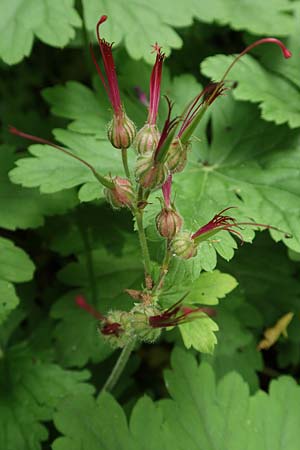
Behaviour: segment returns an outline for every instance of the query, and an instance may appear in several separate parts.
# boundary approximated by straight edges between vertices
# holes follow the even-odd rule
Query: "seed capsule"
[[[138,131],[134,141],[134,146],[138,153],[143,154],[149,152],[153,153],[157,147],[160,137],[160,133],[156,125],[145,124],[142,128]]]
[[[192,240],[191,235],[190,233],[185,231],[180,233],[176,235],[172,243],[172,249],[175,255],[183,259],[189,259],[197,255],[197,245],[193,239]]]
[[[154,158],[152,153],[148,152],[138,157],[137,162],[136,169],[135,173],[137,181],[145,188],[150,189],[156,189],[162,186],[166,180],[169,174],[169,171],[165,163],[155,163]]]
[[[111,204],[113,208],[129,207],[129,208],[133,206],[135,200],[135,196],[130,180],[122,178],[117,176],[111,180],[114,184],[115,187],[111,189],[105,187],[104,191],[107,201]]]
[[[163,208],[160,213],[156,217],[156,226],[158,231],[160,235],[168,239],[173,239],[175,236],[181,229],[183,222],[182,217],[174,209],[170,208]]]
[[[114,147],[120,149],[126,149],[131,146],[136,134],[136,128],[134,123],[128,117],[125,112],[121,112],[123,113],[118,115],[114,114],[113,118],[109,124],[107,134],[109,140]]]

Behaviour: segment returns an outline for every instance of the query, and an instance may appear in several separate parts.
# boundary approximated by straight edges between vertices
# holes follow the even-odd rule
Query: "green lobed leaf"
[[[74,28],[81,26],[81,21],[79,16],[74,7],[74,0],[33,0],[3,0],[1,5],[0,30],[0,57],[8,64],[15,64],[21,61],[25,56],[29,56],[33,45],[34,37],[38,37],[42,41],[47,44],[57,47],[63,47],[75,36],[75,32]]]
[[[180,331],[185,347],[189,349],[192,347],[196,350],[200,352],[207,353],[213,353],[214,348],[217,343],[217,339],[214,332],[218,331],[218,325],[211,319],[203,313],[203,317],[200,317],[190,322],[185,323],[179,326]]]
[[[292,15],[286,14],[294,7],[286,0],[267,0],[263,2],[256,0],[249,2],[242,0],[237,4],[235,0],[212,0],[207,8],[206,1],[187,0],[184,4],[178,0],[174,2],[154,0],[150,4],[144,0],[128,0],[125,6],[122,0],[118,0],[108,3],[103,0],[83,0],[84,17],[87,28],[94,32],[96,21],[102,14],[108,15],[109,19],[102,27],[102,36],[110,42],[121,43],[123,40],[127,51],[132,58],[137,59],[143,58],[147,61],[151,62],[150,45],[158,42],[168,54],[171,49],[181,47],[182,43],[181,39],[174,27],[185,27],[191,24],[194,18],[207,23],[216,23],[222,26],[227,25],[236,30],[247,30],[254,34],[287,35],[295,28],[295,21]]]
[[[17,167],[10,172],[10,178],[15,183],[21,184],[26,187],[39,187],[42,193],[53,193],[87,183],[94,182],[98,185],[98,193],[97,198],[103,198],[103,187],[95,178],[90,169],[80,162],[65,154],[47,145],[33,145],[28,148],[32,156],[28,158],[22,158],[17,161]],[[99,140],[94,137],[81,134],[66,130],[55,130],[56,139],[63,143],[75,155],[86,160],[89,163],[93,165],[98,172],[104,175],[114,174],[122,174],[123,170],[120,153],[117,149],[112,148],[111,144],[105,140]]]
[[[192,303],[208,305],[215,305],[219,303],[219,299],[224,297],[236,287],[238,283],[237,283],[236,279],[229,275],[216,270],[211,272],[202,273],[198,279],[191,285],[189,293],[184,301],[189,304]]]
[[[263,119],[280,124],[286,123],[292,128],[300,127],[300,96],[299,89],[285,78],[273,73],[262,66],[251,56],[245,55],[234,67],[230,73],[230,77],[239,83],[233,91],[234,97],[238,100],[244,100],[259,104],[261,114]],[[234,59],[234,56],[217,55],[205,59],[201,64],[201,69],[202,73],[212,79],[221,79],[226,69]],[[283,57],[281,63],[284,69],[286,62]],[[277,50],[281,54],[280,49]],[[288,97],[289,101],[285,101]]]
[[[0,361],[0,448],[7,450],[23,449],[34,450],[42,449],[40,442],[46,440],[48,435],[47,429],[41,422],[52,420],[53,412],[62,399],[76,392],[80,395],[93,393],[93,388],[84,382],[89,376],[88,372],[76,372],[63,370],[58,365],[41,360],[37,355],[32,353],[26,345],[21,344],[4,352]]]
[[[42,195],[35,189],[25,189],[12,183],[8,177],[8,173],[13,167],[15,156],[13,148],[8,146],[2,145],[0,149],[0,226],[12,230],[19,228],[34,228],[40,226],[44,223],[44,216],[50,215],[61,214],[74,207],[77,201],[74,192],[70,191],[65,191],[57,193],[53,195]]]
[[[96,401],[90,396],[81,394],[73,396],[61,403],[55,416],[55,425],[63,435],[53,442],[53,450],[73,450],[136,449],[183,450],[187,448],[191,450],[239,450],[243,448],[269,450],[297,450],[300,421],[300,414],[298,406],[300,399],[300,388],[291,377],[281,377],[270,384],[269,394],[260,391],[250,397],[248,387],[239,374],[233,371],[217,382],[212,368],[206,363],[199,364],[192,355],[181,349],[176,349],[172,356],[172,368],[165,373],[166,386],[172,398],[155,403],[146,397],[140,398],[134,408],[128,425],[124,412],[110,394],[102,393]]]
[[[190,163],[184,172],[174,176],[174,190],[177,191],[176,204],[185,221],[185,229],[193,232],[213,218],[215,214],[227,207],[234,206],[238,208],[226,212],[240,222],[255,222],[280,228],[283,232],[271,231],[271,236],[277,241],[282,239],[288,247],[297,251],[300,247],[298,217],[300,201],[298,177],[299,151],[296,132],[292,132],[286,127],[276,127],[259,119],[257,111],[253,106],[243,103],[234,103],[229,95],[214,102],[212,113],[212,141],[208,149],[194,144],[193,155],[190,159]],[[203,258],[211,270],[216,263],[216,252],[228,260],[232,257],[235,244],[234,238],[226,242],[225,232],[220,232],[207,242],[203,243],[213,252],[203,254],[204,246],[199,246],[197,258],[203,266]],[[254,226],[244,226],[239,230],[245,241],[252,241]],[[292,239],[284,232],[291,233]]]
[[[0,237],[0,326],[12,310],[19,304],[19,300],[12,282],[17,283],[29,281],[32,279],[35,267],[28,255],[19,247],[15,246],[13,242],[7,239]]]

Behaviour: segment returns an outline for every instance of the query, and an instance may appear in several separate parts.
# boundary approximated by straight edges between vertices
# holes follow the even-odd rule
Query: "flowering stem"
[[[164,258],[162,263],[158,280],[155,286],[152,291],[153,295],[156,291],[160,290],[163,284],[165,278],[168,272],[170,261],[172,256],[171,247],[171,242],[172,241],[168,240],[166,242],[166,246]]]
[[[122,148],[121,150],[122,152],[122,160],[125,173],[128,179],[131,180],[131,177],[129,168],[128,164],[127,149]]]
[[[139,210],[137,210],[135,214],[137,226],[139,237],[142,253],[145,272],[145,276],[150,275],[151,271],[151,265],[150,258],[147,241],[143,225],[143,211]]]
[[[119,356],[111,373],[104,385],[101,392],[111,392],[118,381],[128,361],[132,351],[133,351],[135,344],[135,339],[132,339],[132,340],[128,342],[122,350],[120,355]]]

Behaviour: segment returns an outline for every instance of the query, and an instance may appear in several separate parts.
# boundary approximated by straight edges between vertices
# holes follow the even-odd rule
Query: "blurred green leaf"
[[[47,44],[57,47],[64,47],[75,35],[74,27],[81,27],[81,22],[80,18],[74,7],[74,0],[3,0],[1,5],[0,28],[0,55],[7,64],[15,64],[21,61],[25,56],[29,56],[33,45],[34,37],[38,37],[42,41]]]

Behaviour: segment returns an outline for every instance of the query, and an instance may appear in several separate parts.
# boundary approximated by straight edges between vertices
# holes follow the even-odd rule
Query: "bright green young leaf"
[[[237,285],[236,279],[229,275],[216,270],[211,272],[202,273],[198,279],[191,285],[189,294],[185,298],[185,303],[192,303],[208,305],[215,305],[219,303],[218,299],[226,297],[224,296],[232,291]]]
[[[0,325],[7,317],[10,311],[16,308],[19,302],[19,300],[12,282],[16,283],[25,282],[32,279],[34,270],[35,268],[33,263],[27,254],[21,249],[15,246],[13,242],[7,239],[0,237]]]
[[[180,325],[179,326],[185,347],[189,349],[192,347],[200,352],[207,353],[213,353],[214,348],[217,343],[217,339],[214,333],[219,330],[218,325],[214,321],[204,314],[203,316],[190,322]]]
[[[230,73],[229,77],[239,83],[233,91],[234,97],[238,100],[246,100],[254,103],[258,103],[261,110],[263,119],[280,124],[286,123],[292,128],[300,127],[300,95],[299,91],[295,85],[284,78],[271,72],[258,63],[252,56],[245,55],[235,66]],[[201,64],[201,69],[202,73],[212,79],[220,79],[223,75],[226,69],[233,60],[233,56],[216,55],[205,59]],[[282,56],[281,61],[283,75],[286,62]],[[281,54],[280,49],[277,50]]]
[[[7,146],[0,146],[0,226],[12,230],[19,228],[34,228],[43,224],[44,220],[44,216],[49,215],[61,214],[74,207],[77,203],[75,194],[71,191],[60,192],[54,195],[41,195],[36,189],[25,189],[12,183],[8,177],[8,173],[13,167],[15,157],[13,149]]]
[[[91,386],[85,383],[89,376],[88,372],[76,372],[63,370],[58,365],[41,360],[24,345],[19,345],[1,354],[0,365],[0,447],[6,450],[26,449],[31,450],[41,450],[40,442],[46,440],[48,433],[46,427],[41,422],[51,420],[54,410],[62,399],[75,392],[79,394],[90,394],[94,390]]]
[[[75,35],[74,27],[81,27],[81,21],[79,16],[74,7],[74,0],[33,0],[2,0],[1,6],[0,27],[0,57],[8,64],[15,64],[21,61],[24,57],[29,55],[33,46],[34,37],[38,37],[42,41],[47,44],[57,47],[64,47]]]

